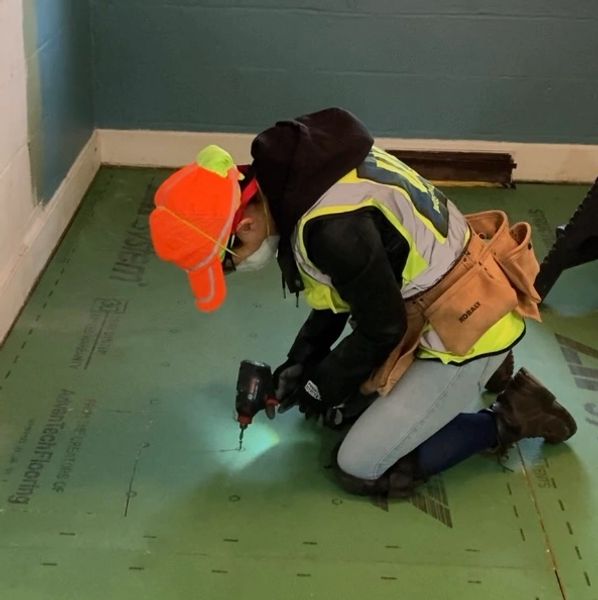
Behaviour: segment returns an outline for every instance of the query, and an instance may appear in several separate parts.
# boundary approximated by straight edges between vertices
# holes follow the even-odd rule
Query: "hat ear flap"
[[[222,267],[219,261],[213,261],[210,265],[198,271],[192,271],[188,273],[189,283],[196,301],[196,307],[203,312],[212,312],[218,309],[224,303],[227,293],[225,280]]]

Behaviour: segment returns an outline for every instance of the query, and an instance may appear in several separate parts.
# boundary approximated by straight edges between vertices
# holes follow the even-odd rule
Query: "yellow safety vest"
[[[445,275],[460,257],[469,240],[470,229],[464,216],[444,194],[416,172],[393,156],[374,146],[362,164],[348,173],[327,191],[302,217],[296,226],[293,238],[294,255],[305,287],[306,301],[314,309],[329,309],[337,313],[350,311],[349,305],[342,299],[329,278],[310,261],[304,243],[304,228],[309,221],[323,216],[347,213],[369,207],[377,208],[397,230],[409,245],[409,253],[402,275],[403,281],[401,293],[407,299],[429,289]],[[511,347],[524,333],[525,325],[521,316],[513,311],[500,319],[480,338],[464,357],[447,351],[431,326],[427,326],[420,339],[417,357],[439,359],[446,363],[459,363],[482,355],[496,353]]]

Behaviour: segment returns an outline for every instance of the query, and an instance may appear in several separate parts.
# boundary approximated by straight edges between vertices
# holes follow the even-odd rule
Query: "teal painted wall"
[[[45,202],[51,198],[93,131],[94,125],[90,16],[89,0],[23,0],[26,53],[28,76],[29,142],[34,187],[38,199]]]
[[[96,119],[99,127],[229,131],[256,131],[277,119],[332,105],[341,105],[357,113],[376,134],[388,136],[597,143],[598,137],[598,4],[593,0],[369,0],[91,0],[94,49]]]

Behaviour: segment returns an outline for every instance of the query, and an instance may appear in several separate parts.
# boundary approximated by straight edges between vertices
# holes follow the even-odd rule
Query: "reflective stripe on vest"
[[[340,296],[328,276],[321,272],[309,259],[304,243],[304,228],[309,221],[322,216],[346,213],[369,207],[377,208],[397,230],[408,243],[409,253],[403,272],[402,295],[406,299],[429,288],[442,278],[461,255],[469,239],[470,231],[464,216],[441,192],[398,159],[374,147],[364,162],[336,183],[302,216],[295,229],[293,243],[294,255],[304,283],[306,300],[314,309],[330,309],[336,312],[348,312],[351,308]],[[470,359],[478,355],[496,352],[512,344],[522,335],[524,328],[523,320],[513,313],[504,317],[485,334],[465,358],[448,353],[433,329],[428,328],[422,337],[421,358],[438,358],[444,362],[459,362]]]
[[[378,208],[408,243],[409,252],[402,276],[402,296],[408,298],[429,288],[441,278],[461,255],[469,237],[469,229],[465,218],[445,196],[431,184],[396,158],[374,147],[363,163],[332,186],[301,218],[295,231],[294,252],[298,266],[304,278],[307,302],[315,308],[331,308],[337,312],[348,311],[348,306],[334,293],[330,278],[318,270],[309,259],[303,241],[304,226],[312,219],[326,215],[347,213],[368,207]],[[318,284],[330,287],[330,294],[316,289]]]

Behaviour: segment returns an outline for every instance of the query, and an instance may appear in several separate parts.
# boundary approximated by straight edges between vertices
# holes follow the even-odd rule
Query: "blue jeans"
[[[344,472],[362,479],[375,480],[401,458],[416,449],[420,475],[430,475],[445,469],[478,452],[496,445],[496,427],[493,415],[487,412],[475,412],[482,407],[480,400],[485,384],[508,355],[503,353],[495,356],[484,357],[461,366],[445,365],[437,361],[416,360],[387,396],[378,398],[359,418],[345,437],[338,452],[338,464]]]

